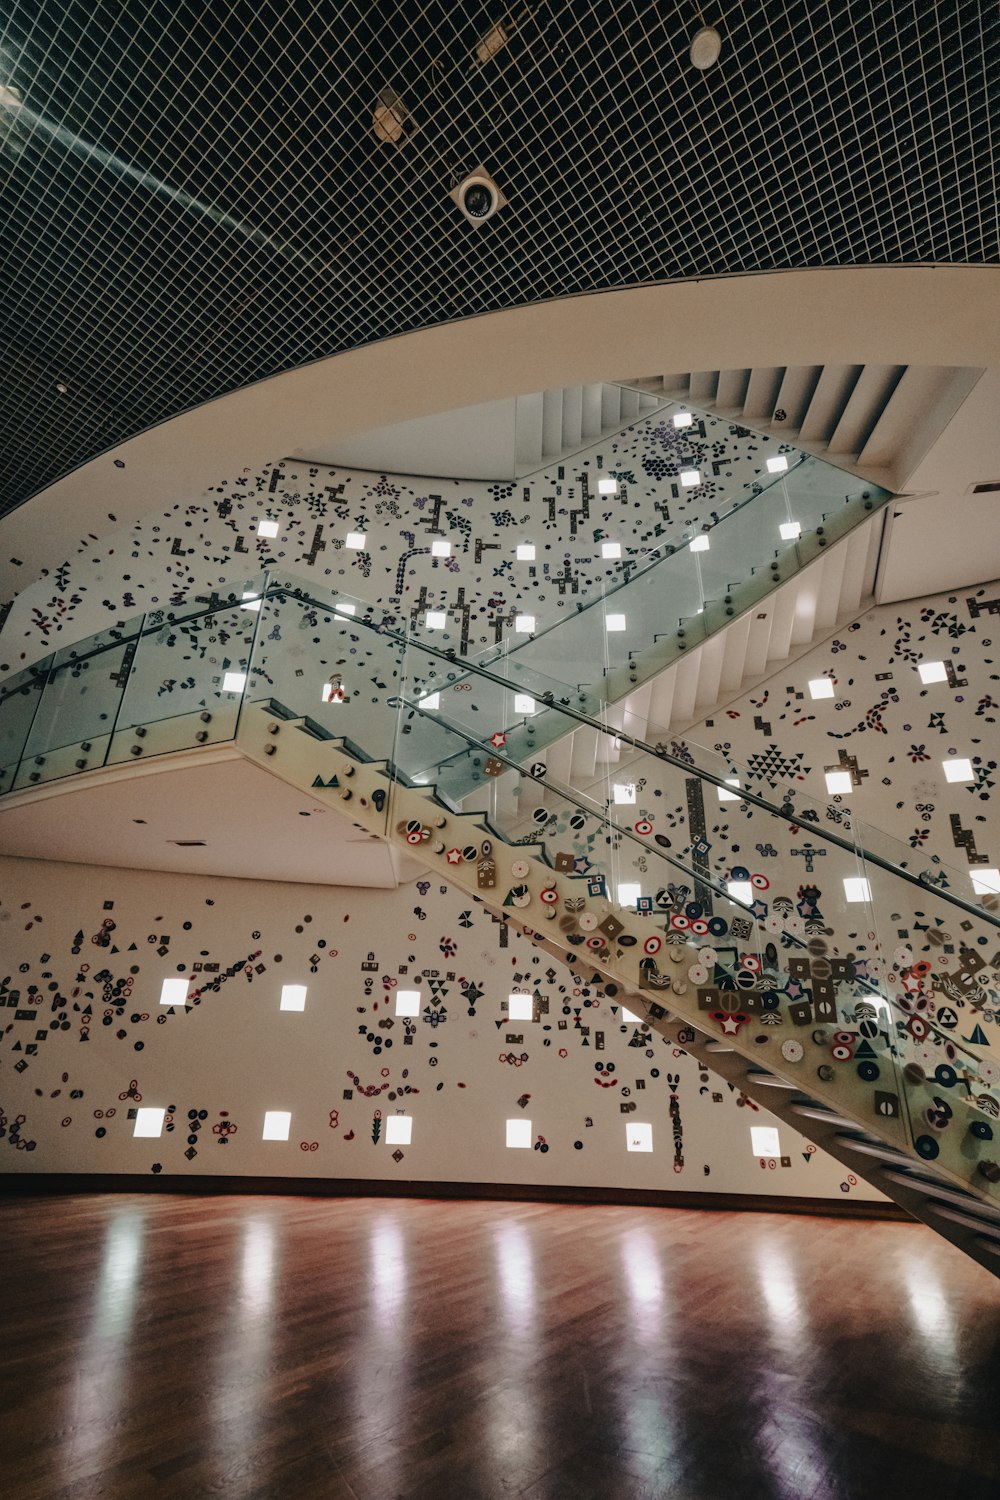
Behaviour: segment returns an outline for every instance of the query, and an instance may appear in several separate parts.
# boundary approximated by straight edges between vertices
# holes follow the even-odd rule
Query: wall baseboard
[[[319,1197],[361,1197],[501,1201],[786,1213],[827,1217],[917,1222],[892,1202],[876,1203],[743,1194],[704,1193],[618,1188],[479,1183],[394,1181],[363,1179],[218,1176],[194,1177],[171,1175],[37,1173],[0,1175],[0,1195],[58,1195],[88,1193],[166,1193],[212,1195],[265,1195]]]

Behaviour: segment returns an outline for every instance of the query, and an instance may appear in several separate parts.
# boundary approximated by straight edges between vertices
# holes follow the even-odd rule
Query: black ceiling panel
[[[398,4],[191,0],[7,0],[0,38],[0,316],[5,364],[0,420],[0,514],[111,445],[192,406],[319,357],[449,319],[578,292],[688,277],[826,265],[995,262],[999,256],[993,94],[1000,71],[1000,15],[996,4],[920,0],[898,3],[722,3],[705,14],[723,33],[722,59],[706,74],[691,67],[687,48],[700,19],[690,3]],[[481,228],[468,225],[446,194],[480,162],[496,177],[510,204]],[[375,138],[372,113],[382,88],[394,89],[408,113],[405,139],[392,145]],[[476,60],[476,43],[499,21],[508,41],[486,64]]]

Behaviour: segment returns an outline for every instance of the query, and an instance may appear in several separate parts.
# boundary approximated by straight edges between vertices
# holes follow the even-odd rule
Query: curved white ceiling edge
[[[1000,364],[1000,273],[994,267],[886,267],[809,270],[604,291],[489,314],[389,339],[290,371],[189,411],[112,449],[55,483],[0,522],[0,600],[9,598],[80,545],[176,501],[199,496],[210,486],[281,457],[307,454],[312,445],[381,425],[558,386],[676,370],[829,363],[864,363],[987,366]]]

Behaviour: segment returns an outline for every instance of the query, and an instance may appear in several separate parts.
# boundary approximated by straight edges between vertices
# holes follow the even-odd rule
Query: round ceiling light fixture
[[[479,166],[450,192],[451,197],[469,222],[480,226],[508,202],[506,198],[485,168]]]
[[[702,26],[692,39],[690,46],[690,61],[695,68],[704,71],[709,69],[717,62],[720,55],[722,42],[721,36],[716,28],[709,26]]]

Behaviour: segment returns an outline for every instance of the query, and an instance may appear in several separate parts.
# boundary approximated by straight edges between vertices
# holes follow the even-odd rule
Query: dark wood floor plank
[[[3,1500],[186,1500],[190,1497],[310,1500],[616,1500],[719,1500],[856,1500],[934,1495],[936,1500],[994,1500],[1000,1491],[1000,1447],[994,1413],[1000,1390],[1000,1286],[918,1225],[611,1206],[148,1195],[78,1195],[0,1201],[2,1364],[0,1368],[0,1442]]]

